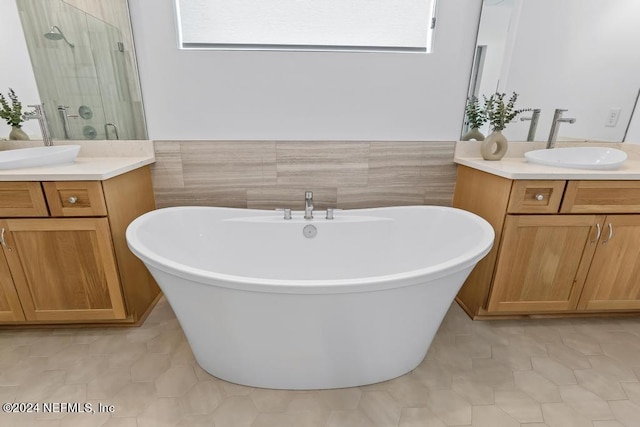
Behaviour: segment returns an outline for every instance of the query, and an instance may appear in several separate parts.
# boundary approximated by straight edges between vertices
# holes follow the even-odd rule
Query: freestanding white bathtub
[[[491,249],[494,237],[493,228],[481,218],[468,212],[452,208],[428,206],[411,206],[339,211],[333,220],[324,219],[324,211],[316,211],[314,220],[304,220],[301,212],[294,212],[291,221],[273,211],[204,207],[179,207],[156,210],[139,217],[128,227],[126,235],[130,248],[148,267],[174,310],[200,366],[216,377],[239,384],[276,389],[319,389],[349,387],[384,381],[409,372],[422,361],[443,318],[460,287],[477,262]],[[310,224],[316,228],[316,237],[305,237],[303,229]]]

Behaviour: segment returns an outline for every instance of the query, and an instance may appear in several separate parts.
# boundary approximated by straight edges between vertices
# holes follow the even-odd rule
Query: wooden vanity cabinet
[[[11,274],[3,253],[0,253],[0,323],[24,321],[25,319],[21,304],[13,282]]]
[[[142,321],[160,295],[159,289],[144,266],[128,249],[125,236],[126,227],[136,217],[155,208],[148,166],[102,181],[24,182],[0,182],[0,192],[20,194],[16,199],[24,211],[6,201],[0,205],[0,228],[3,234],[0,262],[0,323],[24,324],[79,323],[85,324],[106,323],[134,324]],[[44,204],[45,210],[40,210],[37,219],[32,208]],[[32,209],[32,215],[25,215],[25,209]]]
[[[640,310],[640,215],[607,215],[604,221],[601,237],[593,258],[589,272],[578,307],[579,310],[592,311],[631,310]]]
[[[575,309],[597,244],[594,239],[596,224],[602,222],[602,217],[593,215],[575,216],[507,215],[487,308],[487,312],[516,312],[520,313],[569,311]]]
[[[640,183],[632,181],[613,181],[511,180],[459,165],[453,206],[471,211],[487,219],[494,227],[496,238],[493,249],[474,269],[458,295],[457,300],[470,316],[476,319],[498,317],[599,313],[640,310],[640,213],[640,193]]]
[[[0,227],[6,231],[5,240],[7,247],[5,254],[24,313],[27,320],[48,321],[125,319],[126,315],[111,239],[108,220],[104,218],[48,219],[18,219],[0,220]]]

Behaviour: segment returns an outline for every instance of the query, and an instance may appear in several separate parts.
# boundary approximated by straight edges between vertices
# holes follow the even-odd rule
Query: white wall
[[[451,140],[459,138],[481,4],[480,0],[440,0],[433,54],[319,52],[178,51],[173,1],[129,0],[149,136],[153,139],[361,140]]]
[[[0,53],[3,59],[0,69],[0,90],[6,97],[10,86],[14,90],[23,106],[23,111],[30,111],[27,105],[40,103],[37,87],[16,5],[14,0],[1,0],[0,5]],[[37,121],[32,120],[24,123],[22,129],[33,139],[40,139],[41,135]],[[4,120],[0,119],[0,139],[8,139],[8,135],[11,129]]]
[[[637,21],[640,16],[640,3],[636,0],[619,0],[603,2],[599,0],[528,0],[523,2],[518,24],[518,29],[505,88],[507,92],[515,91],[521,94],[518,103],[519,107],[542,108],[536,140],[547,139],[554,110],[559,108],[569,109],[565,117],[577,118],[576,124],[560,124],[559,138],[574,138],[621,142],[630,117],[634,101],[640,87],[640,56],[638,49],[640,30]],[[526,136],[529,122],[519,122],[509,125],[504,135],[513,140],[522,139]],[[610,108],[623,108],[616,127],[606,127],[605,122]]]

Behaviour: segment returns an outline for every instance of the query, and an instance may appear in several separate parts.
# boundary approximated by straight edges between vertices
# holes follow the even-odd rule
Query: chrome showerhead
[[[64,35],[59,27],[54,25],[51,28],[48,32],[44,34],[44,37],[50,40],[54,40],[55,41],[60,40],[64,40],[69,46],[73,48],[74,44],[69,42]]]

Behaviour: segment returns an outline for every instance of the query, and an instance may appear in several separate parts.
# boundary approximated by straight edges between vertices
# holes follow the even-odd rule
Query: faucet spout
[[[313,211],[314,207],[313,202],[313,192],[309,191],[308,191],[306,192],[305,193],[305,210],[304,219],[309,220],[313,219]]]
[[[51,146],[53,145],[50,133],[49,132],[48,125],[43,105],[38,104],[34,105],[27,105],[35,110],[31,112],[25,112],[22,116],[24,120],[38,119],[39,124],[42,135],[44,146]]]
[[[528,141],[534,141],[535,139],[535,135],[541,111],[541,109],[533,109],[532,114],[532,116],[528,118],[523,118],[525,117],[520,118],[520,121],[526,121],[530,120],[531,121],[528,133],[527,140]]]
[[[568,110],[564,109],[556,109],[554,115],[549,136],[546,148],[550,149],[555,147],[556,140],[559,127],[559,123],[575,123],[576,119],[574,118],[562,118],[562,113]]]

